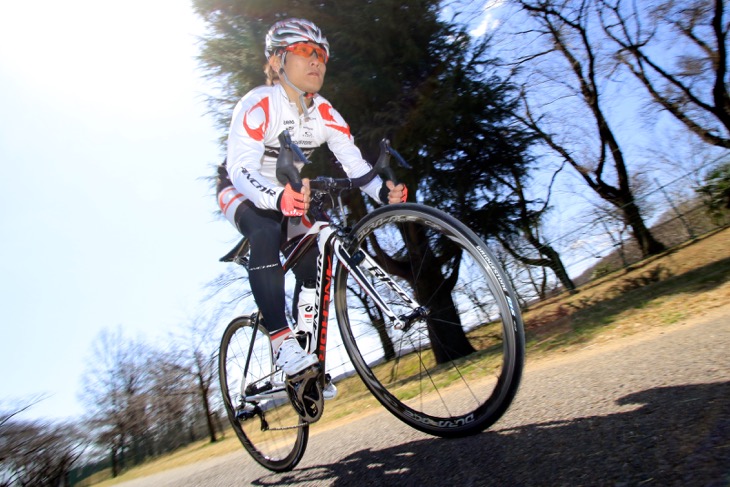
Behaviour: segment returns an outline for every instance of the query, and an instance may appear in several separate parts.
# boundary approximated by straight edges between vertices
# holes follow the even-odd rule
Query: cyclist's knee
[[[226,219],[238,229],[237,218],[237,213],[242,203],[246,198],[231,185],[223,188],[218,191],[217,196],[218,205]]]
[[[317,265],[318,249],[316,245],[315,245],[302,257],[293,269],[293,271],[298,281],[304,282],[304,283],[316,281],[317,273]],[[306,287],[314,287],[313,285]]]

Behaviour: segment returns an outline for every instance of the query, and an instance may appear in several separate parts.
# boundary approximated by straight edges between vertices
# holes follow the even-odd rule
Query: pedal
[[[332,381],[330,374],[325,374],[325,383],[322,394],[326,402],[335,398],[337,394],[337,388]]]
[[[324,400],[320,378],[321,372],[321,368],[319,363],[309,368],[294,376],[287,378],[286,385],[287,392],[293,407],[303,420],[308,423],[313,423],[320,419],[324,408]]]

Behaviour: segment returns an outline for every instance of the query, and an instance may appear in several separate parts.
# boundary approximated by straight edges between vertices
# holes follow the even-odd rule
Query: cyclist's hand
[[[391,181],[386,181],[381,189],[381,199],[384,203],[389,204],[406,202],[408,193],[407,188],[403,183],[396,185]]]
[[[279,210],[287,217],[297,217],[304,216],[309,208],[310,196],[309,179],[305,178],[302,181],[302,185],[301,192],[296,192],[288,182],[284,190],[281,194],[278,203]]]

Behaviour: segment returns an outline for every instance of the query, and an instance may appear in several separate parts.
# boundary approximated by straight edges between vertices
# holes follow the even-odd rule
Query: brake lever
[[[293,146],[289,132],[285,130],[279,136],[280,147],[276,165],[276,177],[278,181],[285,185],[288,183],[299,193],[302,186],[301,176],[294,165],[294,153]]]
[[[294,163],[294,155],[296,154],[298,159],[306,164],[311,163],[297,145],[292,142],[290,134],[288,130],[284,130],[279,134],[280,149],[277,157],[276,170],[276,177],[278,181],[285,185],[289,183],[294,191],[301,192],[302,188],[302,178]],[[301,217],[291,217],[291,220],[294,225],[298,225],[301,221]]]
[[[411,169],[411,167],[397,151],[391,147],[389,140],[384,138],[380,143],[380,153],[377,161],[373,169],[382,177],[386,180],[391,180],[396,185],[400,184],[393,170],[390,165],[390,159],[391,155],[395,158],[399,165],[407,169]]]
[[[395,157],[398,162],[400,166],[406,169],[411,170],[412,168],[402,156],[393,148],[388,143],[388,152]]]
[[[299,146],[291,142],[290,147],[294,154],[297,156],[298,160],[306,165],[311,163],[306,156]]]

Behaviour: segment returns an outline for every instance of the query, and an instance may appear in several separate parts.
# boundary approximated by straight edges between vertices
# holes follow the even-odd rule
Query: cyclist
[[[234,109],[230,126],[226,161],[218,169],[218,203],[224,214],[250,242],[249,277],[251,290],[263,316],[264,325],[270,333],[277,363],[288,376],[293,376],[318,362],[316,356],[303,350],[290,329],[285,311],[284,273],[280,263],[279,251],[287,252],[286,242],[304,233],[310,224],[305,217],[309,205],[310,193],[306,177],[299,193],[288,184],[284,186],[276,180],[275,169],[279,147],[278,134],[287,129],[293,141],[307,154],[326,142],[349,177],[362,176],[371,169],[355,145],[349,126],[327,100],[318,94],[323,84],[330,52],[330,44],[316,25],[305,19],[289,19],[275,23],[268,32],[265,45],[267,85],[254,88],[240,100]],[[407,188],[376,178],[361,189],[381,204],[401,202],[407,199]],[[297,282],[292,310],[296,308],[301,289],[315,287],[317,246],[313,246],[311,252],[293,269]],[[296,227],[288,217],[303,217]]]

